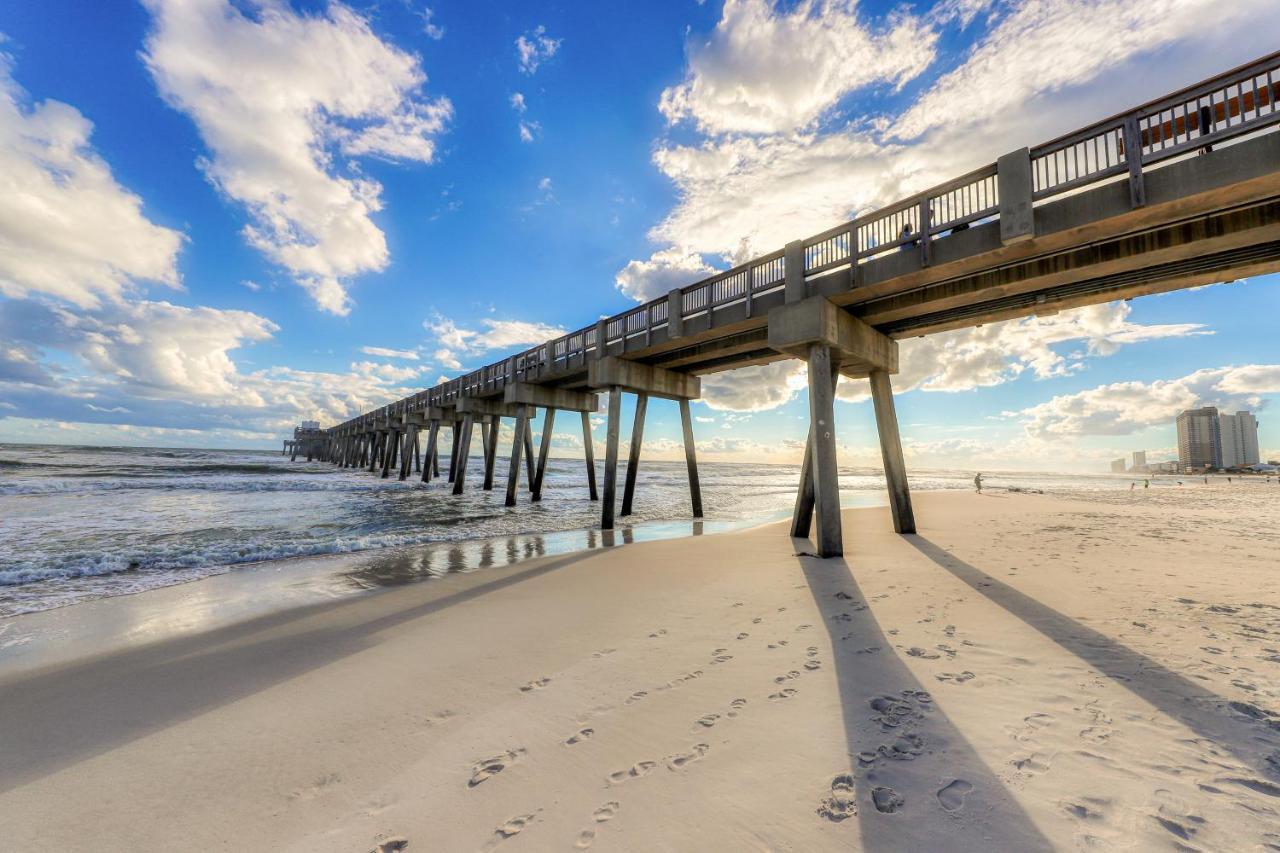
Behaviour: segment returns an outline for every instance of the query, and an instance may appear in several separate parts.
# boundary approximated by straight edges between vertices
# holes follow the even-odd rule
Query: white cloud
[[[243,231],[246,241],[292,273],[321,309],[340,315],[348,313],[351,305],[343,280],[362,273],[383,270],[388,262],[387,239],[371,218],[381,207],[381,184],[361,174],[349,158],[372,157],[428,163],[435,158],[435,142],[453,113],[448,98],[425,99],[421,91],[426,79],[418,58],[378,38],[362,16],[338,2],[330,3],[322,14],[298,14],[282,3],[250,1],[251,16],[227,2],[190,3],[179,0],[145,0],[155,20],[142,55],[165,99],[193,118],[211,155],[199,162],[207,177],[220,191],[246,208],[251,219]]]
[[[1068,310],[1049,317],[1031,317],[988,324],[978,329],[951,331],[899,342],[900,372],[892,378],[896,394],[917,390],[934,392],[957,392],[1003,384],[1028,372],[1039,380],[1076,373],[1084,368],[1087,357],[1112,355],[1123,345],[1152,340],[1209,334],[1201,324],[1140,324],[1129,321],[1130,303],[1120,302]],[[804,364],[795,359],[760,367],[752,367],[702,377],[703,396],[712,408],[736,411],[756,411],[774,408],[790,401],[797,391],[808,386]],[[837,398],[847,402],[860,402],[869,398],[867,382],[844,379],[837,388]],[[1068,344],[1077,345],[1065,354],[1057,351]]]
[[[1057,439],[1090,435],[1127,435],[1152,426],[1170,424],[1181,410],[1211,404],[1227,411],[1260,409],[1264,402],[1262,395],[1280,393],[1280,365],[1261,365],[1253,364],[1200,370],[1179,378],[1149,382],[1120,382],[1103,385],[1073,394],[1056,396],[1047,402],[1012,413],[1023,418],[1027,435],[1040,439]]]
[[[527,111],[527,106],[524,95],[519,92],[515,92],[509,97],[509,102],[512,107],[517,113],[522,114]]]
[[[552,182],[550,177],[544,177],[539,180],[537,185],[539,190],[545,192],[550,192],[552,188]]]
[[[948,134],[965,125],[989,121],[991,116],[1024,109],[1030,99],[1097,80],[1103,73],[1136,56],[1153,53],[1192,36],[1220,34],[1245,26],[1249,27],[1272,7],[1269,0],[1253,0],[1224,4],[1211,0],[1152,0],[1136,4],[1125,0],[1041,0],[1016,4],[959,68],[941,78],[894,126],[895,135],[912,139],[933,128],[947,128]],[[1213,20],[1212,33],[1206,33],[1205,20]],[[1222,69],[1232,64],[1223,60]]]
[[[479,329],[460,326],[453,320],[437,313],[423,322],[423,326],[433,338],[438,347],[433,356],[445,369],[458,370],[463,366],[462,359],[477,357],[496,350],[516,350],[540,344],[565,334],[565,329],[536,322],[488,318],[482,320]]]
[[[897,12],[876,32],[859,16],[856,0],[803,0],[788,11],[780,9],[774,0],[726,0],[721,19],[707,41],[690,47],[685,81],[662,92],[659,110],[673,123],[689,117],[704,132],[784,133],[812,125],[847,94],[874,82],[890,82],[899,86],[921,73],[932,62],[937,35],[921,19]]]
[[[541,132],[541,126],[539,122],[535,121],[527,121],[521,120],[518,125],[518,128],[520,140],[524,143],[529,143],[533,142],[537,134]]]
[[[654,253],[648,261],[633,260],[617,273],[615,281],[618,291],[638,301],[649,301],[667,293],[672,289],[693,283],[715,272],[714,268],[704,262],[699,255],[669,249]]]
[[[532,75],[542,63],[552,58],[558,51],[562,43],[562,39],[554,39],[547,36],[545,26],[539,25],[533,30],[518,37],[515,43],[519,67],[522,72],[528,75]]]
[[[174,288],[182,287],[175,262],[184,238],[178,232],[152,223],[143,213],[141,199],[117,183],[108,165],[89,144],[93,124],[71,105],[51,100],[33,104],[11,75],[11,58],[0,52],[0,294],[15,299],[42,292],[87,308],[122,298],[139,281],[150,281]]]
[[[396,358],[410,360],[418,360],[420,356],[417,352],[410,350],[400,350],[374,346],[363,346],[359,349],[363,354],[384,358]]]
[[[36,358],[46,371],[61,371],[56,384],[40,388],[5,370],[5,352],[0,349],[0,407],[23,417],[126,426],[134,430],[186,430],[197,443],[200,436],[227,436],[235,432],[262,438],[281,434],[302,419],[316,418],[331,424],[421,389],[417,377],[424,368],[365,361],[353,363],[347,373],[298,371],[284,366],[245,373],[232,358],[239,348],[269,340],[278,329],[270,320],[249,312],[186,307],[147,301],[75,313],[55,305],[27,300],[0,302],[0,339],[13,342],[27,359]]]

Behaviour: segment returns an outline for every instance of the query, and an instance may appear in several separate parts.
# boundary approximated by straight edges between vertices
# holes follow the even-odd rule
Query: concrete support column
[[[555,408],[545,408],[545,412],[538,459],[533,483],[531,500],[540,501],[542,497],[542,490],[553,432]]]
[[[683,436],[688,475],[693,518],[703,518],[703,512],[692,422],[690,401],[682,398],[679,402],[682,424]]]
[[[525,424],[525,428],[523,436],[524,454],[527,472],[528,487],[532,492],[536,473],[535,469],[536,461],[533,447],[532,436],[532,420],[536,415],[536,407],[529,407]]]
[[[448,474],[448,483],[454,483],[456,476],[458,467],[458,463],[457,459],[460,442],[460,424],[457,420],[451,423],[452,438],[449,469]]]
[[[817,520],[817,554],[823,558],[843,555],[834,412],[833,368],[831,346],[816,342],[810,347],[808,362],[810,410],[813,441],[813,450],[811,462]]]
[[[900,534],[915,534],[916,528],[908,485],[891,385],[890,376],[886,371],[876,370],[870,373],[872,397],[881,447],[890,505],[895,531]]]
[[[373,432],[370,437],[370,449],[368,465],[368,471],[372,472],[376,470],[378,463],[378,454],[382,444],[382,434],[379,432]]]
[[[597,502],[599,498],[597,489],[593,439],[589,412],[583,411],[581,415],[586,466],[590,500]]]
[[[420,429],[415,426],[413,447],[414,461],[413,473],[421,473],[421,463],[420,442],[419,437]]]
[[[501,416],[493,416],[485,436],[485,461],[486,465],[483,486],[484,491],[491,491],[493,488],[496,464],[496,456],[501,424]]]
[[[813,431],[811,426],[807,437],[793,517],[791,536],[799,538],[807,538],[810,533],[814,504],[814,492],[812,459]],[[834,392],[838,382],[838,374],[832,374],[832,388]]]
[[[474,421],[474,415],[467,413],[461,425],[459,445],[454,455],[456,461],[457,469],[453,479],[453,492],[455,496],[463,493]]]
[[[389,430],[386,435],[381,467],[381,478],[388,478],[391,466],[395,464],[399,442],[398,440],[399,436],[398,432],[394,430]]]
[[[632,515],[633,502],[647,407],[648,393],[636,393],[636,406],[630,445],[630,449],[620,517]]]
[[[602,517],[601,528],[607,530],[613,529],[616,497],[617,463],[622,389],[615,385],[610,391],[608,406],[605,468],[604,472]]]
[[[404,437],[399,474],[399,481],[406,480],[413,467],[413,456],[417,441],[417,432],[418,428],[416,424],[409,424]]]
[[[437,445],[440,421],[433,418],[430,423],[427,443],[425,453],[425,461],[422,474],[422,482],[426,483],[430,481],[433,475],[433,464],[437,454]],[[436,477],[439,473],[437,467],[434,471]]]
[[[522,436],[526,434],[528,427],[528,421],[527,406],[519,405],[517,409],[514,435],[508,473],[508,478],[505,503],[508,507],[516,505],[516,495],[520,473],[522,451],[524,447]]]

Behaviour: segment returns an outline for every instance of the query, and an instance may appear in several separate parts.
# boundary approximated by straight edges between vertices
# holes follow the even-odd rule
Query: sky
[[[1271,51],[1270,0],[946,0],[896,4],[847,0],[504,3],[476,0],[309,2],[305,0],[15,0],[0,5],[0,442],[273,448],[304,418],[334,424],[930,186]],[[1151,461],[1175,456],[1175,413],[1200,404],[1257,413],[1264,458],[1280,458],[1280,352],[1259,319],[1280,316],[1280,276],[1265,277],[902,341],[897,404],[908,464],[924,467],[1104,471],[1110,458],[1145,449]],[[700,458],[720,461],[798,462],[808,421],[803,365],[790,361],[703,377],[703,398],[694,404]],[[836,414],[842,462],[879,465],[874,422],[864,383],[842,380]],[[676,458],[681,429],[674,403],[654,401],[645,430],[645,456]],[[581,454],[582,435],[556,424],[556,453]]]

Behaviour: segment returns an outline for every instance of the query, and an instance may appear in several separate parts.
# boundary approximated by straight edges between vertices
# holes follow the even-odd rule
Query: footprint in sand
[[[610,801],[598,808],[593,814],[593,819],[598,823],[606,822],[616,816],[617,813],[620,808],[620,803],[616,801]]]
[[[742,632],[737,635],[736,640],[742,640],[748,638],[749,634],[745,632]]]
[[[839,600],[846,600],[844,601],[852,600],[853,596],[848,593],[843,591],[838,591],[840,592],[835,593],[833,597]]]
[[[788,680],[792,680],[800,677],[801,673],[798,671],[792,670],[785,674],[774,678],[775,683],[781,684]]]
[[[775,701],[789,699],[798,693],[798,690],[794,688],[786,688],[781,691],[769,695],[768,698]]]
[[[959,673],[945,672],[934,675],[940,681],[961,684],[976,677],[975,673],[967,670]]]
[[[819,652],[819,648],[815,646],[807,647],[806,656],[811,657],[815,657]]]
[[[612,654],[618,650],[611,648],[606,649],[600,650],[593,653],[593,658],[601,658]]]
[[[719,714],[712,713],[703,716],[696,721],[697,725],[707,728],[714,726],[716,721],[721,718]]]
[[[731,710],[727,711],[727,716],[731,718],[737,716],[739,710],[747,704],[747,699],[743,698],[737,698],[731,701],[730,706]]]
[[[726,662],[733,659],[733,655],[725,654],[721,654],[714,657],[710,663],[713,665],[720,663]]]
[[[1035,774],[1047,771],[1050,767],[1049,758],[1040,753],[1032,753],[1028,755],[1016,757],[1010,760],[1010,764],[1020,772],[1030,774]]]
[[[788,641],[784,640],[779,640],[774,643],[768,645],[768,649],[776,649],[788,645]]]
[[[594,842],[596,835],[596,830],[588,828],[581,831],[577,839],[574,844],[574,848],[581,850],[589,849]]]
[[[805,670],[814,671],[820,668],[821,664],[818,660],[809,660],[804,665]]]
[[[642,777],[648,774],[657,766],[657,762],[653,761],[642,761],[625,770],[617,771],[613,773],[608,777],[608,781],[615,784]]]
[[[407,848],[409,844],[408,840],[403,837],[392,837],[384,840],[376,844],[370,853],[399,853]]]
[[[752,623],[754,624],[758,624],[762,622],[762,617],[755,617],[757,618],[753,618]]]
[[[872,800],[877,811],[887,814],[894,813],[905,805],[905,799],[891,787],[875,787],[872,791]]]
[[[848,818],[857,816],[856,796],[853,777],[849,774],[840,774],[833,778],[830,788],[830,796],[823,799],[817,810],[817,814],[833,822],[840,822]]]
[[[637,691],[630,695],[624,702],[624,704],[629,705],[639,701],[646,697],[648,695],[647,691],[640,690],[642,691]]]
[[[591,737],[594,733],[594,729],[590,728],[583,728],[565,741],[565,745],[572,746],[582,742]]]
[[[667,634],[667,629],[659,629],[648,636],[651,638],[658,638]]]
[[[548,685],[552,679],[548,677],[544,677],[530,682],[520,687],[520,691],[526,693],[541,689]]]
[[[689,764],[702,758],[710,749],[710,745],[705,743],[694,744],[690,752],[668,756],[666,760],[667,765],[670,770],[675,771],[682,769]]]
[[[956,779],[946,785],[937,792],[936,796],[942,808],[951,813],[958,813],[963,809],[965,798],[973,789],[973,785],[964,779]]]
[[[511,818],[494,830],[494,836],[490,844],[490,849],[503,841],[517,835],[535,820],[535,814],[526,814]]]
[[[475,787],[515,763],[527,750],[520,748],[476,763],[473,767],[473,773],[468,783],[468,787]]]
[[[939,659],[940,655],[918,647],[913,647],[907,650],[907,655],[914,657],[931,660]]]

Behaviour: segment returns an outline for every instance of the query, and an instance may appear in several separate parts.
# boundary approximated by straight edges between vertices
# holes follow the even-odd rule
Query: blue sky
[[[300,419],[339,420],[662,292],[1039,141],[1263,54],[1274,47],[1255,24],[1266,3],[1221,4],[966,0],[905,4],[843,2],[502,3],[405,0],[351,3],[152,0],[106,4],[49,0],[0,6],[0,441],[272,447]],[[1280,359],[1256,323],[1280,309],[1276,276],[904,342],[898,410],[913,465],[1096,470],[1120,452],[1173,448],[1172,414],[1199,402],[1258,411],[1263,449],[1280,456],[1280,426],[1270,414],[1280,391]],[[791,362],[707,378],[697,428],[705,459],[792,461],[805,431],[803,373]],[[856,382],[846,384],[837,416],[847,462],[877,462],[870,408]],[[679,427],[673,410],[655,403],[646,436],[650,456],[673,455]],[[580,453],[580,441],[566,431],[559,449]],[[1199,23],[1211,12],[1218,24],[1207,36]]]

